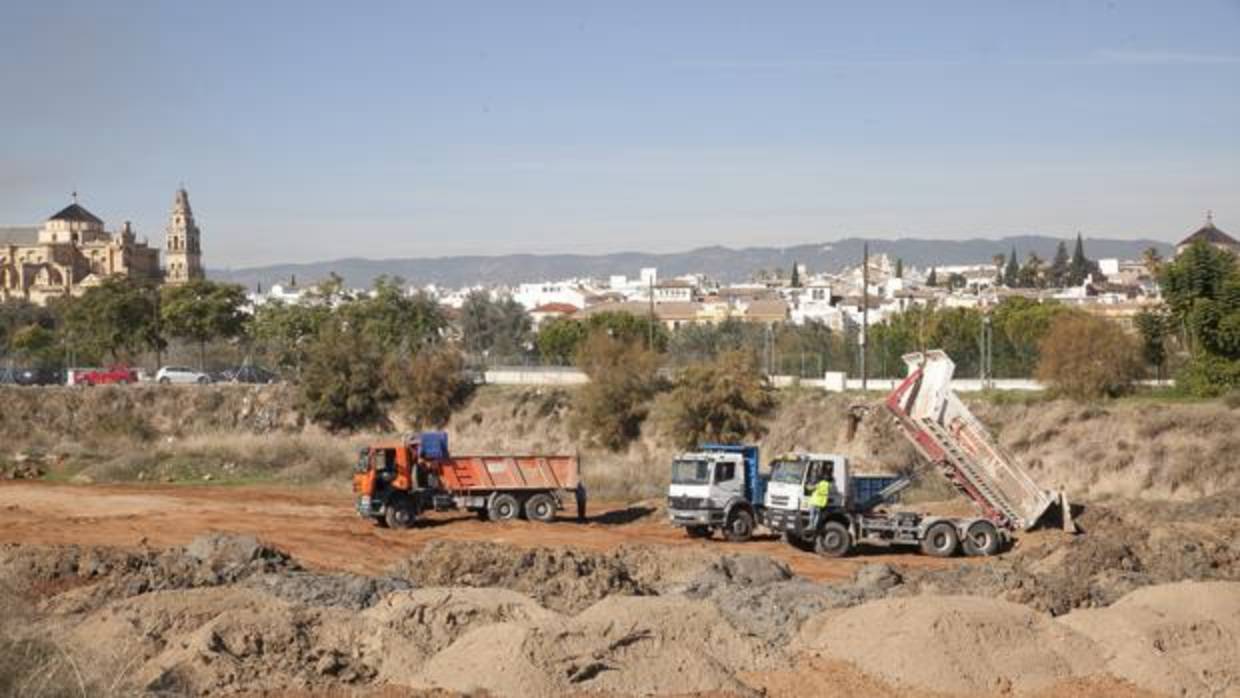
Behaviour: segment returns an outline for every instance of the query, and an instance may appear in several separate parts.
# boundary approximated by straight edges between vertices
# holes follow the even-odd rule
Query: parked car
[[[269,384],[278,381],[278,376],[273,372],[261,367],[252,365],[245,365],[228,370],[223,373],[223,380],[235,383],[260,384]]]
[[[15,382],[19,385],[30,386],[65,385],[65,374],[62,370],[51,368],[19,368],[12,369]]]
[[[73,381],[75,385],[81,385],[92,386],[114,384],[128,384],[137,383],[139,379],[136,371],[124,366],[117,365],[106,369],[88,369],[75,371]]]
[[[163,367],[156,373],[155,378],[156,382],[163,384],[206,384],[211,382],[211,377],[205,373],[182,367]]]

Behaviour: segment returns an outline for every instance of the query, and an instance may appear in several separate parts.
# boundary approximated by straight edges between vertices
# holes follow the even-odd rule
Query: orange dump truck
[[[426,432],[404,440],[375,443],[360,450],[353,477],[353,486],[358,514],[386,527],[405,528],[412,526],[420,514],[427,511],[468,510],[492,521],[525,518],[549,523],[563,507],[566,495],[571,494],[576,502],[578,520],[584,519],[586,496],[576,456],[561,455],[474,455],[454,456],[449,454],[446,433]]]

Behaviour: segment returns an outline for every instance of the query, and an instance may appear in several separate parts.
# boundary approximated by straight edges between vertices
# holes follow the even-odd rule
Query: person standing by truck
[[[827,507],[829,499],[830,487],[830,478],[831,474],[829,470],[820,475],[820,478],[814,486],[809,500],[810,510],[810,530],[817,530],[821,517],[822,513]]]

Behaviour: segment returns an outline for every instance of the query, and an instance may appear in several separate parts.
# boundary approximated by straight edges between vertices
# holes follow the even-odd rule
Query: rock
[[[862,567],[855,573],[853,583],[856,588],[863,593],[870,592],[884,592],[902,583],[902,576],[890,565],[878,563],[879,564],[869,564]]]

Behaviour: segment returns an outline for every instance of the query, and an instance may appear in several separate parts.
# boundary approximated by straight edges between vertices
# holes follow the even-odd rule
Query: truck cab
[[[696,451],[681,454],[673,460],[668,497],[669,518],[672,524],[683,527],[691,537],[708,538],[718,528],[728,540],[741,541],[750,539],[760,516],[761,504],[766,482],[759,472],[758,447],[752,446],[708,445]]]
[[[769,513],[809,512],[809,497],[818,481],[825,478],[830,482],[828,509],[840,509],[846,506],[848,495],[849,462],[845,456],[837,454],[802,453],[782,455],[771,462],[771,473],[764,503]]]

